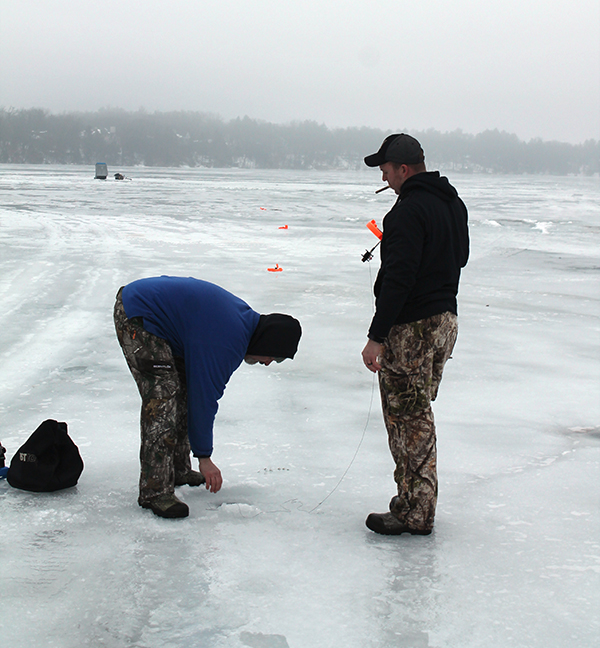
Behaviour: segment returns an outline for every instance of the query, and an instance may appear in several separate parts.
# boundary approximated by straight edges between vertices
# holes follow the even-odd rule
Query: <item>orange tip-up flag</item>
[[[367,223],[367,228],[376,236],[381,240],[383,235],[381,231],[377,226],[375,220],[371,220],[371,221]]]

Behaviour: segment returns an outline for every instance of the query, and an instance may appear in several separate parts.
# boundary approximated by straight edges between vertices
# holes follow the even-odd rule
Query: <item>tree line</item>
[[[275,124],[246,117],[226,121],[215,115],[197,112],[130,112],[119,109],[103,109],[95,112],[54,114],[42,109],[0,109],[0,163],[55,164],[93,165],[97,162],[105,162],[113,167],[140,165],[170,167],[188,166],[290,169],[362,169],[364,156],[376,150],[388,132],[368,127],[331,128],[313,121],[302,121],[285,124]],[[458,130],[444,133],[431,129],[424,131],[408,131],[420,141],[425,151],[428,167],[471,173],[600,174],[600,141],[591,140],[575,145],[567,143],[537,139],[524,142],[515,135],[503,131],[489,130],[474,135]]]

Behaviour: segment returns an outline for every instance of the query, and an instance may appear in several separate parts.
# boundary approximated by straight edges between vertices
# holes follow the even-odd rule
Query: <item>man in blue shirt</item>
[[[186,517],[189,513],[188,506],[175,496],[173,487],[185,484],[196,486],[203,484],[213,493],[218,492],[223,484],[221,472],[211,459],[213,448],[213,425],[220,398],[230,377],[243,361],[268,366],[272,362],[294,357],[301,335],[300,323],[291,316],[282,314],[260,315],[242,300],[215,284],[192,278],[162,276],[135,281],[118,290],[114,313],[114,320],[118,339],[142,397],[141,428],[141,467],[139,505],[162,517]],[[199,461],[199,472],[191,469],[190,450]]]

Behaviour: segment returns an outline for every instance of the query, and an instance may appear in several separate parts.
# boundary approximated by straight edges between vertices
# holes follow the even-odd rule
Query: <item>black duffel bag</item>
[[[50,492],[75,486],[83,470],[84,465],[77,446],[69,436],[66,423],[48,419],[42,423],[16,453],[12,459],[6,478],[11,486],[28,491],[41,492]]]

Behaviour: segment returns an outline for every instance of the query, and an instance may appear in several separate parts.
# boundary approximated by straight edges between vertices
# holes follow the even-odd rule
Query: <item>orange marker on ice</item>
[[[273,268],[268,268],[268,271],[271,272],[281,272],[282,270],[282,269],[277,263],[276,266]]]
[[[377,226],[375,220],[371,220],[371,221],[367,223],[367,228],[376,236],[381,240],[383,235],[381,231]]]
[[[288,229],[288,225],[283,225],[285,226],[281,226],[277,229],[283,229],[287,230]]]

